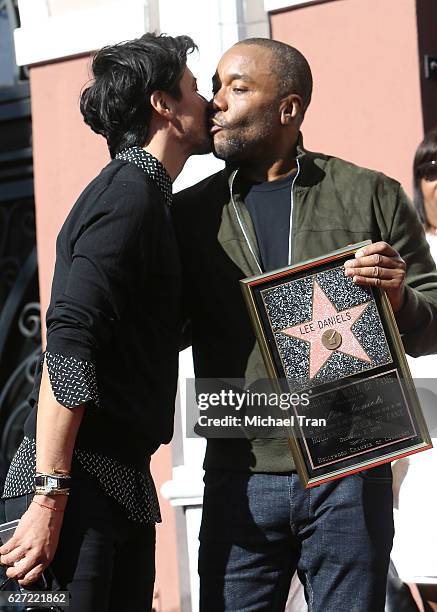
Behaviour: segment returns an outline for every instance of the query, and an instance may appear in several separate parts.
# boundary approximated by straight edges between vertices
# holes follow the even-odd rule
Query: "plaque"
[[[291,407],[289,434],[290,447],[299,476],[305,487],[310,487],[382,464],[432,447],[431,441],[413,383],[392,309],[385,292],[378,288],[356,285],[344,272],[344,262],[354,257],[357,250],[371,243],[367,241],[340,249],[325,256],[240,281],[253,325],[269,376],[277,392],[299,393],[302,399],[299,405]]]

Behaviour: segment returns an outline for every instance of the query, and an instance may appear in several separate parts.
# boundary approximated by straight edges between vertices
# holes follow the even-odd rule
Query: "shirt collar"
[[[168,205],[171,205],[172,201],[172,183],[169,174],[161,162],[151,154],[138,146],[133,146],[122,151],[116,154],[116,159],[130,162],[134,164],[149,176],[156,184],[158,188],[164,196],[165,200]]]

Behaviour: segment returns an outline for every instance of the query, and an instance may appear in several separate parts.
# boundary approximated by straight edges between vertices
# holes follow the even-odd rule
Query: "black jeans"
[[[66,590],[70,592],[69,606],[63,609],[70,612],[113,612],[122,610],[151,611],[155,573],[155,525],[138,525],[129,520],[120,506],[103,492],[95,481],[84,473],[80,476],[75,476],[75,483],[71,490],[61,531],[58,547],[51,565],[54,582],[50,588],[54,590]],[[5,500],[6,521],[11,521],[22,515],[33,498],[33,493]]]

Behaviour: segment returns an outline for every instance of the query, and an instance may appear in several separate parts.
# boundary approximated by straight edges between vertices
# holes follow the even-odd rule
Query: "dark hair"
[[[426,216],[422,191],[421,186],[421,181],[420,166],[424,163],[435,160],[437,160],[437,127],[426,134],[416,151],[413,164],[413,180],[414,204],[421,220],[427,231],[431,227]]]
[[[271,51],[273,61],[270,67],[278,77],[279,87],[278,92],[278,96],[282,97],[292,93],[298,94],[302,99],[303,106],[302,113],[302,119],[311,100],[313,80],[310,67],[306,59],[301,52],[288,44],[271,39],[265,38],[250,38],[238,42],[237,45],[255,45],[267,48]]]
[[[147,33],[140,38],[111,46],[107,46],[98,51],[93,58],[92,69],[94,80],[81,94],[80,109],[85,121],[93,131],[105,137],[112,157],[125,148],[133,146],[143,146],[146,140],[152,109],[149,100],[150,94],[156,90],[163,90],[177,100],[181,97],[180,82],[185,69],[187,54],[198,48],[189,36],[179,36],[175,37]]]

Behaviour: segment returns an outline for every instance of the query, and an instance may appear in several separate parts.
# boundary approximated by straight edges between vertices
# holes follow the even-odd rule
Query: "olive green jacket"
[[[193,354],[196,378],[245,378],[248,384],[267,376],[262,357],[254,335],[239,284],[241,278],[260,274],[256,261],[259,256],[255,232],[243,199],[248,187],[240,178],[238,172],[227,168],[176,195],[172,211],[182,259],[186,313],[191,322]],[[398,182],[384,175],[327,155],[309,152],[298,146],[299,171],[293,187],[292,236],[292,264],[317,257],[344,246],[369,239],[374,242],[382,240],[390,244],[401,254],[407,265],[406,303],[396,317],[406,352],[414,356],[437,352],[437,273],[421,224],[411,204]],[[243,440],[209,439],[204,468],[219,468],[271,472],[285,472],[294,468],[286,440],[270,439]],[[246,236],[242,232],[237,213],[245,226]]]

